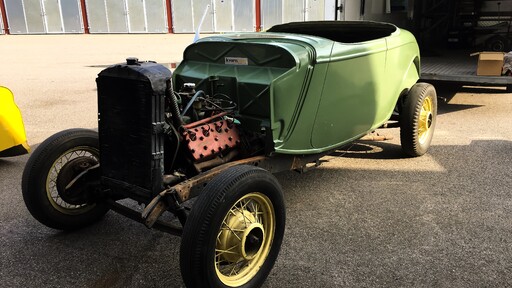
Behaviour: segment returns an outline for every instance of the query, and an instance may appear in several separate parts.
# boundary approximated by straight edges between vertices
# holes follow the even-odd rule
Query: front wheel
[[[100,220],[108,210],[106,203],[95,199],[94,195],[98,190],[99,179],[89,177],[87,182],[81,181],[79,186],[69,190],[69,183],[75,181],[89,169],[93,168],[99,164],[99,149],[98,132],[82,129],[70,129],[55,134],[40,144],[32,154],[27,163],[22,176],[22,192],[25,204],[33,217],[43,224],[54,229],[69,230],[78,229]]]
[[[437,97],[435,89],[431,84],[425,83],[417,83],[409,90],[402,107],[400,115],[400,133],[402,150],[408,155],[413,157],[420,156],[426,153],[430,146],[436,124],[437,108]]]
[[[260,287],[270,272],[278,255],[284,233],[285,219],[285,209],[282,191],[275,177],[267,171],[260,168],[244,165],[240,165],[228,169],[216,177],[206,186],[194,205],[185,225],[181,242],[180,261],[182,276],[187,287]]]

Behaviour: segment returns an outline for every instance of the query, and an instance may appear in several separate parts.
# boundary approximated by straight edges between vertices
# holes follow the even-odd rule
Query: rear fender
[[[405,73],[403,79],[402,77],[402,82],[400,86],[402,91],[404,89],[409,89],[418,81],[420,73],[419,58],[415,57],[413,61],[410,63],[406,73]]]
[[[25,154],[29,152],[30,148],[27,142],[24,126],[20,110],[15,103],[13,93],[8,88],[0,86],[0,157],[7,157]]]
[[[395,111],[396,112],[400,113],[402,104],[410,89],[414,84],[418,81],[420,73],[419,58],[415,57],[413,61],[412,60],[404,76],[401,81],[399,97],[396,104]]]

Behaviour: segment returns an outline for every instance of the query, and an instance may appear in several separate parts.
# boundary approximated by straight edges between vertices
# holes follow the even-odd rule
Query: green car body
[[[225,95],[235,95],[239,103],[242,126],[249,129],[256,130],[266,127],[272,131],[275,152],[286,154],[311,154],[324,152],[343,145],[357,139],[382,125],[390,118],[400,96],[406,93],[418,80],[420,67],[419,49],[413,34],[388,23],[364,22],[322,22],[286,23],[274,27],[267,32],[234,34],[206,37],[188,47],[184,53],[184,59],[174,73],[174,79],[178,86],[185,82],[206,83],[211,76],[231,78],[232,85],[225,85]]]

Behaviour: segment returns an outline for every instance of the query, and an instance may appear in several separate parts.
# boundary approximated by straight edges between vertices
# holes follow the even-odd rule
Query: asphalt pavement
[[[449,101],[439,103],[438,121],[430,152],[420,158],[405,158],[401,151],[398,128],[380,130],[379,133],[394,136],[393,140],[382,142],[359,142],[322,159],[322,165],[304,174],[285,172],[277,175],[285,193],[287,212],[287,225],[280,255],[264,287],[512,287],[512,94],[506,94],[503,88],[462,88],[455,90],[438,87],[438,93]],[[64,233],[45,227],[32,218],[23,203],[20,186],[22,172],[28,156],[0,159],[0,287],[183,287],[179,267],[180,238],[152,230],[110,211],[101,223],[72,233]],[[167,64],[180,61],[184,47],[191,42],[193,35],[71,35],[21,36],[0,36],[0,85],[9,87],[15,93],[15,99],[23,114],[29,141],[33,147],[55,132],[74,127],[95,128],[97,116],[95,82],[96,75],[105,67],[131,56]]]

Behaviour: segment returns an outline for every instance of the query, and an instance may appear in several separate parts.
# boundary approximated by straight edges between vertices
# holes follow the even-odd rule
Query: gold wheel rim
[[[91,147],[77,147],[67,151],[54,161],[48,173],[46,181],[46,187],[47,197],[51,205],[58,211],[64,214],[71,215],[77,215],[82,214],[94,208],[95,204],[85,204],[77,205],[66,202],[60,195],[57,186],[57,178],[62,168],[67,163],[79,157],[88,157],[93,159],[99,163],[99,151]]]
[[[422,107],[420,112],[418,128],[418,139],[420,144],[424,144],[427,140],[433,123],[433,105],[431,97],[427,96],[424,100],[422,104]]]
[[[246,195],[237,201],[230,209],[223,220],[216,240],[215,259],[215,269],[218,277],[224,285],[234,287],[241,286],[249,282],[257,273],[265,261],[270,251],[274,236],[276,222],[274,208],[269,198],[261,193],[257,192],[253,192]]]

